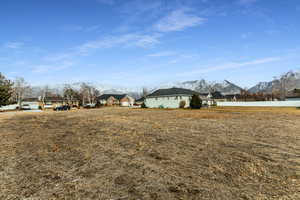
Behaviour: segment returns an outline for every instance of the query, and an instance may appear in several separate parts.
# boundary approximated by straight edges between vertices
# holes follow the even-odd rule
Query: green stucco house
[[[180,88],[170,88],[168,89],[161,89],[157,90],[146,97],[145,102],[146,107],[151,108],[178,108],[180,107],[180,103],[184,101],[185,103],[185,108],[189,107],[191,97],[194,94],[200,95],[197,92],[192,90]]]

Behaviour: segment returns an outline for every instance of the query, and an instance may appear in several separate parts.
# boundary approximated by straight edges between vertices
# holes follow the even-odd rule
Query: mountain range
[[[242,89],[242,88],[231,82],[227,80],[222,81],[224,82],[219,83],[213,82],[209,82],[203,79],[199,80],[182,82],[170,84],[158,87],[161,88],[159,89],[173,87],[184,88],[196,91],[200,93],[207,93],[210,91],[218,91],[225,95],[230,94],[239,94]]]
[[[272,81],[268,82],[261,82],[249,89],[248,92],[252,93],[263,92],[267,93],[271,93],[275,90],[279,90],[283,87],[285,87],[288,91],[296,88],[299,89],[300,87],[300,71],[295,72],[291,71],[284,74],[277,78]]]
[[[175,87],[190,89],[196,91],[200,93],[207,93],[210,91],[219,91],[224,95],[235,94],[239,94],[243,88],[227,80],[219,83],[217,82],[211,82],[201,79],[202,80],[187,81],[181,82],[177,82],[165,84],[150,88],[148,88],[148,92],[150,93],[158,89],[161,89]],[[253,93],[263,92],[266,93],[271,93],[276,90],[279,91],[282,87],[284,83],[287,90],[292,90],[296,88],[300,89],[300,71],[295,71],[297,72],[290,71],[271,81],[267,82],[260,82],[246,91]],[[101,84],[93,83],[88,83],[99,90],[103,94],[122,94],[126,93],[136,98],[140,97],[142,88],[131,88],[119,87]],[[64,84],[57,85],[50,87],[57,91],[57,93],[62,93]],[[79,90],[81,82],[70,84],[73,88]],[[37,89],[38,92],[38,86]]]
[[[167,85],[169,86],[162,86],[158,88],[175,87],[179,87],[194,90],[201,93],[208,93],[208,91],[220,91],[223,95],[234,94],[239,94],[243,88],[225,79],[222,83],[209,82],[203,79],[202,80],[188,81],[172,84]],[[267,82],[260,82],[256,85],[247,90],[248,92],[253,93],[263,92],[266,93],[271,93],[275,91],[280,91],[283,86],[288,91],[292,90],[296,88],[300,89],[300,71],[294,72],[290,71],[271,81]]]

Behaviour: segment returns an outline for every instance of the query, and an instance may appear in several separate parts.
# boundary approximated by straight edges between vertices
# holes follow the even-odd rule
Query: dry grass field
[[[24,113],[16,114],[0,113],[0,199],[19,200],[46,200],[50,199],[85,200],[93,199],[114,200],[156,200],[180,199],[185,200],[215,199],[219,200],[252,199],[263,200],[276,199],[281,200],[300,199],[300,110],[279,108],[221,108],[197,110],[168,110],[112,108],[104,108],[95,110],[82,110],[66,112]]]

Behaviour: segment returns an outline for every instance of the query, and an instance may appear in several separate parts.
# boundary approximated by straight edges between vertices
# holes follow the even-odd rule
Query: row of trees
[[[79,89],[75,89],[75,88],[68,84],[66,84],[63,90],[63,95],[66,99],[71,101],[76,99],[80,101],[82,105],[91,104],[96,104],[97,102],[97,97],[100,96],[100,91],[90,84],[86,83],[81,83],[80,87]]]
[[[282,99],[282,95],[281,93],[277,91],[273,91],[272,93],[263,92],[251,93],[245,90],[241,90],[241,94],[236,96],[236,100],[239,101],[272,101],[280,99]]]
[[[70,101],[75,100],[80,100],[81,105],[92,104],[96,104],[97,98],[100,94],[99,90],[91,84],[87,83],[81,83],[78,87],[74,87],[69,84],[64,85],[63,89],[52,89],[47,86],[43,87],[32,87],[26,82],[24,78],[16,78],[13,82],[0,73],[0,106],[11,104],[19,104],[21,108],[22,99],[29,97],[39,97],[42,101],[47,97],[63,97]]]
[[[13,104],[17,103],[17,104],[21,105],[22,101],[22,99],[26,97],[26,95],[30,95],[31,89],[30,85],[26,82],[24,78],[21,78],[19,77],[12,81],[8,79],[3,75],[0,72],[0,106],[11,104],[13,103]]]

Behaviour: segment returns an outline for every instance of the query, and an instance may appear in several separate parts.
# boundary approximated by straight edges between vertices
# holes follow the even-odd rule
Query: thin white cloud
[[[54,62],[64,60],[70,58],[74,56],[76,56],[76,54],[72,51],[68,51],[70,52],[65,52],[57,54],[49,55],[48,55],[45,57],[44,58],[45,62],[46,61]]]
[[[69,59],[79,56],[85,56],[91,53],[91,51],[99,49],[104,49],[116,47],[121,47],[119,48],[128,47],[137,47],[146,48],[151,47],[159,43],[159,39],[160,35],[158,34],[147,35],[145,34],[123,34],[125,35],[113,36],[102,39],[89,41],[69,50],[70,51],[59,53],[61,54],[50,55],[44,58],[47,61],[57,62],[58,61]]]
[[[166,8],[164,3],[160,0],[129,0],[125,2],[127,3],[122,4],[118,10],[123,17],[124,15],[122,22],[119,27],[117,27],[115,31],[118,32],[131,32],[140,31],[142,26],[146,24],[151,24],[160,17],[166,12]]]
[[[115,4],[115,0],[96,0],[97,2],[102,4],[109,5],[114,5]]]
[[[20,42],[6,42],[8,43],[4,44],[4,47],[7,48],[14,49],[18,49],[24,46],[24,43]]]
[[[188,14],[187,11],[188,10],[181,9],[180,10],[176,10],[170,13],[170,14],[163,18],[154,25],[154,29],[157,31],[162,32],[164,32],[181,31],[187,28],[198,26],[204,23],[206,19],[202,18],[192,14]]]
[[[100,29],[100,26],[98,25],[93,25],[95,26],[90,26],[85,28],[84,31],[86,32],[90,32],[95,31]]]
[[[118,46],[123,47],[150,47],[158,43],[159,43],[158,39],[160,36],[156,34],[154,35],[133,34],[132,34],[125,34],[125,35],[109,37],[104,39],[96,40],[87,42],[77,47],[77,50],[79,54],[83,54],[83,55],[94,49],[110,48]]]
[[[281,32],[280,30],[276,30],[272,29],[273,30],[268,30],[264,31],[265,33],[269,35],[273,35],[277,34]]]
[[[65,26],[61,27],[61,30],[66,31],[81,31],[85,28],[83,26],[77,25],[63,25]]]
[[[188,76],[192,75],[203,74],[216,71],[220,71],[232,69],[237,69],[254,65],[264,64],[269,63],[283,59],[280,57],[266,57],[268,58],[257,59],[252,61],[244,62],[233,62],[215,66],[211,66],[206,68],[201,69],[192,71],[185,73],[178,74],[178,76]]]
[[[90,32],[99,30],[100,26],[98,25],[87,26],[75,25],[65,25],[61,27],[61,30],[65,31],[76,32]]]
[[[180,54],[182,55],[177,55],[175,59],[171,60],[170,63],[173,64],[181,62],[185,60],[189,60],[190,61],[198,57],[198,55],[194,54]]]
[[[33,73],[46,73],[52,71],[58,71],[66,69],[74,65],[74,63],[69,61],[65,61],[62,63],[50,64],[38,65],[33,67],[32,70]]]
[[[130,0],[132,1],[128,1],[120,8],[121,13],[128,14],[138,16],[145,13],[149,13],[150,15],[157,12],[162,12],[160,11],[164,8],[162,6],[164,5],[162,1],[158,0],[145,1],[141,0]]]
[[[146,55],[149,57],[164,57],[173,56],[177,54],[176,52],[170,51],[162,51],[164,52],[160,52],[152,54]]]
[[[259,0],[238,0],[238,2],[237,3],[241,5],[249,5],[257,2]]]

